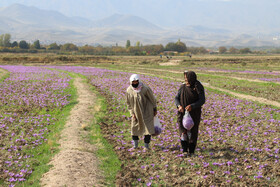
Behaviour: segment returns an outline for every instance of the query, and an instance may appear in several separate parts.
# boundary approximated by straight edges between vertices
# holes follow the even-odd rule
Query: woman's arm
[[[131,102],[131,97],[130,99],[129,93],[126,92],[126,101],[128,109],[131,117],[132,116],[134,115],[134,114]]]
[[[205,93],[203,85],[198,81],[197,82],[195,85],[195,87],[197,91],[199,97],[198,101],[195,101],[197,102],[191,104],[191,109],[193,109],[201,107],[205,102]]]
[[[153,92],[150,87],[146,85],[147,89],[146,95],[149,100],[150,100],[153,105],[154,113],[154,117],[157,113],[157,104],[156,99],[153,93]]]
[[[154,108],[157,106],[156,99],[153,93],[153,92],[150,87],[146,85],[147,89],[146,95],[148,99],[152,102]]]
[[[175,97],[175,104],[177,108],[182,105],[180,103],[181,89],[179,89],[177,95]]]
[[[177,95],[175,97],[175,104],[179,112],[183,113],[184,111],[184,109],[180,102],[181,93],[182,87],[180,87],[180,89],[178,91]]]

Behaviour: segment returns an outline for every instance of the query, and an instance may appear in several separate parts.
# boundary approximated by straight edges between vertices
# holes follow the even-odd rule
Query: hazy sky
[[[274,28],[279,22],[279,17],[280,0],[0,0],[0,7],[7,6],[16,3],[37,7],[42,9],[55,10],[60,12],[68,16],[76,16],[94,19],[102,19],[115,13],[135,15],[143,18],[153,23],[163,27],[194,25],[203,25],[223,28],[226,25],[232,25],[232,27],[256,26],[260,28]]]

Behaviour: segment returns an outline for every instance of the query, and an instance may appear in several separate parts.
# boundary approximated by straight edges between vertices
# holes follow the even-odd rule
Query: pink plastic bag
[[[192,118],[187,110],[186,110],[184,115],[183,118],[183,127],[188,130],[190,130],[194,125],[193,119]]]

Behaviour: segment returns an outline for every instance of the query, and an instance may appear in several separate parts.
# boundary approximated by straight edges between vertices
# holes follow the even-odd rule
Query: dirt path
[[[179,65],[179,63],[183,60],[169,60],[168,62],[164,62],[159,64],[159,65],[164,66],[174,66]]]
[[[82,136],[87,132],[83,130],[83,127],[88,125],[88,123],[92,120],[94,111],[93,107],[96,96],[91,92],[89,86],[80,78],[75,78],[74,85],[77,89],[78,95],[78,102],[71,111],[69,118],[68,118],[61,136],[60,142],[60,152],[54,157],[50,163],[53,166],[50,171],[44,174],[41,180],[41,186],[58,187],[64,186],[71,187],[85,187],[99,186],[99,179],[101,179],[102,173],[97,169],[98,161],[94,153],[96,150],[92,145],[86,142],[86,140],[82,140]]]
[[[254,101],[264,104],[272,105],[280,108],[280,103],[275,101],[268,100],[264,98],[252,96],[251,95],[247,95],[234,92],[233,92],[229,90],[224,89],[215,87],[208,85],[205,87],[211,88],[213,89],[222,91],[230,94],[243,99]]]
[[[240,98],[244,99],[258,102],[262,104],[265,104],[275,106],[280,108],[280,103],[275,101],[268,100],[264,98],[260,97],[257,97],[249,95],[233,92],[229,90],[224,89],[212,86],[208,83],[203,83],[204,86],[209,88],[222,91],[230,94],[239,98]],[[157,74],[153,74],[149,73],[137,72],[141,74],[152,75],[158,76]],[[177,78],[167,77],[176,81],[180,81],[183,82],[183,80],[175,79]],[[179,73],[175,71],[169,71],[168,69],[168,72]],[[159,70],[164,72],[166,70]]]

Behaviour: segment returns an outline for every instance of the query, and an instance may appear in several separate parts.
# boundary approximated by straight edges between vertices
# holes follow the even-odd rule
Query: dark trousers
[[[184,153],[185,152],[194,153],[197,143],[198,135],[199,124],[195,124],[191,130],[191,144],[189,140],[187,141],[182,141],[181,139],[181,145]]]
[[[187,141],[182,141],[181,139],[181,145],[184,153],[185,152],[194,153],[196,147],[196,143],[190,143]]]
[[[144,143],[150,143],[151,137],[151,135],[145,135],[144,138]],[[137,136],[132,136],[132,139],[135,140],[139,140],[139,137]]]

